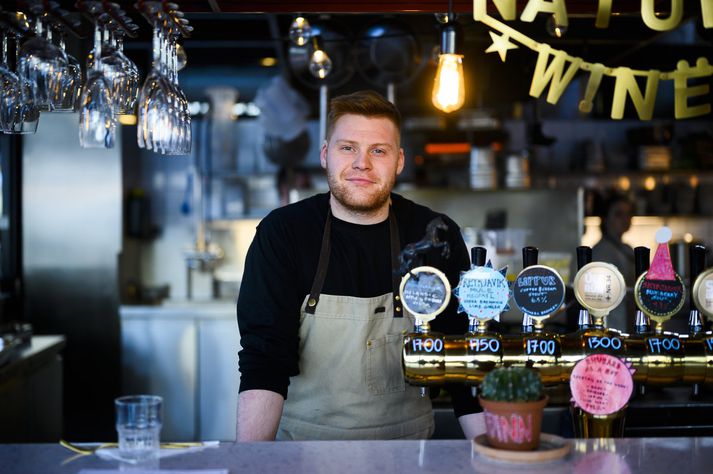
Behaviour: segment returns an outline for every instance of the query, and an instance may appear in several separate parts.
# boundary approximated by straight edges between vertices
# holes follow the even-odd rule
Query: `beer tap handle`
[[[648,271],[650,263],[650,251],[649,247],[639,246],[634,249],[636,280],[644,273]],[[635,326],[637,333],[642,334],[648,332],[650,327],[650,322],[648,317],[637,307],[635,318]]]
[[[576,250],[577,258],[577,262],[578,270],[584,266],[592,261],[592,248],[587,246],[579,246]]]
[[[699,275],[703,272],[706,266],[706,247],[700,244],[695,244],[689,247],[690,274],[689,295],[690,308],[688,326],[689,324],[689,332],[694,333],[702,330],[703,326],[703,319],[693,297],[693,290],[694,284]]]
[[[523,264],[523,269],[538,264],[538,255],[539,251],[537,247],[527,246],[522,248]],[[522,326],[524,332],[531,332],[534,324],[534,320],[529,314],[523,313]]]
[[[635,270],[637,279],[644,272],[648,271],[650,263],[650,249],[647,247],[639,246],[634,249],[635,259]]]
[[[523,259],[523,269],[534,265],[537,265],[538,261],[538,255],[539,251],[537,247],[527,246],[528,247],[523,247],[522,251]]]
[[[578,271],[579,269],[592,262],[592,248],[587,246],[580,246],[576,248],[577,262]],[[583,307],[579,303],[578,322],[578,327],[581,329],[587,329],[591,324],[591,317],[588,310]]]
[[[473,266],[484,266],[486,263],[487,249],[484,247],[476,246],[471,248],[471,261]]]

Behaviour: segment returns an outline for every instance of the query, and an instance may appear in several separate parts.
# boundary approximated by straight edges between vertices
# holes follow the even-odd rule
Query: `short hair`
[[[346,95],[334,97],[330,102],[330,110],[327,119],[327,123],[326,136],[328,140],[332,134],[336,123],[342,116],[350,114],[363,116],[373,118],[385,118],[391,121],[395,126],[398,134],[400,135],[401,119],[401,115],[397,108],[380,94],[371,90],[365,90]]]

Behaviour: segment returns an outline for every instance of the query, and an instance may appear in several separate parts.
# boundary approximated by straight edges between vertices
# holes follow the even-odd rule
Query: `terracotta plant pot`
[[[488,442],[493,448],[523,451],[536,449],[539,445],[543,411],[549,399],[545,395],[542,399],[530,402],[507,402],[491,401],[479,397],[480,403],[484,410],[486,425],[486,434]]]

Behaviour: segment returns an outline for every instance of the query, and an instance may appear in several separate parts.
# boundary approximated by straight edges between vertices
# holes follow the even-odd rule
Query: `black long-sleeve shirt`
[[[289,377],[299,374],[298,335],[301,306],[305,297],[310,291],[317,267],[325,221],[329,206],[329,192],[272,211],[258,226],[256,234],[248,252],[237,307],[242,349],[239,354],[241,377],[240,390],[261,389],[273,391],[287,397]],[[393,291],[388,219],[375,225],[358,225],[332,217],[331,251],[328,269],[322,293],[358,297],[374,297]],[[392,193],[392,208],[398,222],[401,248],[422,238],[428,223],[440,214]],[[451,219],[443,216],[448,226],[447,237],[451,251],[450,259],[442,259],[438,249],[429,252],[421,264],[435,266],[447,275],[452,286],[457,286],[461,271],[469,269],[469,257],[458,227]],[[448,308],[431,323],[432,330],[448,334],[462,334],[467,331],[468,322],[465,314],[457,314],[457,300],[452,298]],[[478,404],[463,386],[449,386],[456,416],[480,411]]]

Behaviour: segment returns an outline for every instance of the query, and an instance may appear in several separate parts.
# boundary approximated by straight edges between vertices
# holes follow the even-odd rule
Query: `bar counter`
[[[78,473],[83,470],[101,470],[106,473],[130,470],[225,470],[230,473],[258,472],[263,473],[333,473],[346,474],[359,473],[372,474],[380,472],[427,473],[540,473],[555,474],[574,473],[578,474],[693,473],[711,472],[710,467],[713,463],[713,437],[682,437],[678,438],[637,438],[572,440],[572,451],[562,460],[539,464],[515,464],[485,458],[474,450],[471,442],[463,440],[387,441],[362,441],[229,443],[195,452],[164,458],[147,466],[122,465],[117,462],[103,460],[94,455],[78,457],[58,444],[0,445],[0,470],[3,474]]]

